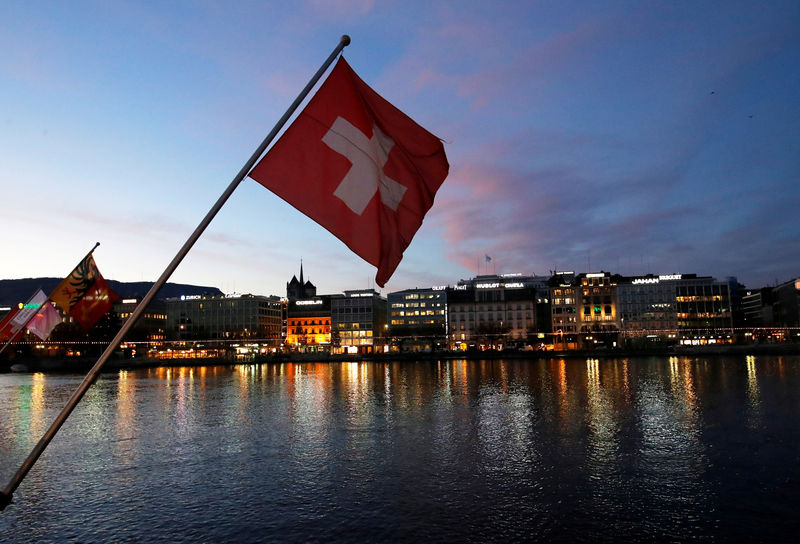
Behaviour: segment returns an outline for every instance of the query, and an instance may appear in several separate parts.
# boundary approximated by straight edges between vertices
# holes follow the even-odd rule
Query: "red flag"
[[[46,340],[55,327],[62,322],[61,316],[52,303],[48,301],[40,308],[36,315],[28,322],[27,329],[42,340]]]
[[[119,298],[110,288],[102,276],[97,272],[93,283],[78,302],[74,304],[69,312],[72,317],[85,329],[89,329],[113,307],[113,303]]]
[[[5,342],[14,336],[14,335],[19,329],[19,327],[14,327],[13,320],[20,310],[21,309],[15,305],[0,321],[0,342]]]
[[[383,287],[393,273],[431,206],[436,192],[448,174],[449,167],[442,142],[384,99],[362,81],[341,56],[334,69],[303,111],[253,170],[250,176],[327,229],[363,259],[378,267],[376,282]]]
[[[100,275],[95,262],[91,253],[86,256],[64,280],[62,280],[52,293],[49,298],[61,308],[64,313],[69,313],[74,306],[88,291],[91,287],[95,278]]]

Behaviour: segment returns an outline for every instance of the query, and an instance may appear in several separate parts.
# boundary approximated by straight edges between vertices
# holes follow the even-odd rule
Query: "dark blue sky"
[[[293,3],[100,2],[67,5],[19,2],[0,4],[0,167],[7,248],[0,275],[8,278],[65,274],[98,239],[97,262],[107,277],[124,281],[154,280],[344,32],[354,39],[344,53],[349,62],[372,87],[445,141],[452,171],[387,290],[452,283],[481,271],[547,273],[551,268],[628,274],[681,272],[734,277],[752,288],[800,276],[800,137],[800,2],[429,2],[313,1]],[[174,281],[216,285],[225,291],[280,295],[303,257],[306,272],[324,293],[369,286],[375,271],[320,227],[251,180],[245,181],[174,276]]]

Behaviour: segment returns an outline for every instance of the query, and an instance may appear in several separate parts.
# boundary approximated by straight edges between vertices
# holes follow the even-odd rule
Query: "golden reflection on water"
[[[558,418],[561,424],[562,429],[566,430],[568,426],[569,398],[567,388],[566,363],[564,359],[558,359],[555,365],[555,376],[556,386],[555,390],[556,396],[556,403],[558,407]]]
[[[756,373],[756,356],[747,356],[746,359],[748,382],[748,395],[752,403],[758,404],[758,385]]]
[[[755,356],[746,356],[747,380],[747,392],[748,400],[747,423],[751,429],[755,429],[761,426],[761,406],[759,386],[757,376],[757,361]]]
[[[130,377],[128,371],[122,370],[118,373],[118,386],[116,402],[117,410],[115,424],[117,436],[125,438],[132,437],[135,433],[134,423],[136,412],[135,380]]]
[[[686,413],[694,415],[698,409],[693,370],[694,366],[691,360],[687,359],[681,359],[677,357],[669,357],[670,380],[671,392],[674,398],[681,400]]]
[[[32,381],[30,407],[31,418],[30,423],[31,432],[38,436],[44,433],[46,423],[44,418],[45,408],[44,393],[46,382],[45,374],[41,373],[34,373],[32,377]]]
[[[602,369],[609,378],[611,385],[610,389],[603,386],[603,378],[601,374],[601,362],[597,359],[587,359],[586,363],[587,385],[587,424],[590,462],[588,467],[592,477],[598,480],[605,478],[608,470],[607,462],[616,454],[619,448],[619,441],[618,432],[619,428],[618,413],[613,404],[613,391],[616,378],[613,374],[616,366],[616,362],[607,360],[602,362]]]
[[[459,380],[460,393],[466,393],[468,390],[468,369],[469,361],[465,360],[461,360],[457,368],[457,376]]]

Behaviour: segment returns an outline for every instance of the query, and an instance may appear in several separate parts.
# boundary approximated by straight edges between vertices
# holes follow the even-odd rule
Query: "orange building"
[[[287,308],[285,347],[299,351],[329,351],[331,343],[331,299],[340,298],[344,295],[321,295],[297,300],[289,300]]]
[[[323,315],[300,316],[290,317],[287,318],[287,331],[285,344],[296,347],[319,346],[329,346],[331,339],[331,318],[329,313],[327,316]]]

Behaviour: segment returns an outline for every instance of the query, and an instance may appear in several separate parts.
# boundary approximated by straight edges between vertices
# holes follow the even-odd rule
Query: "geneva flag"
[[[398,266],[406,249],[433,203],[436,192],[448,174],[449,167],[442,142],[380,96],[360,79],[341,56],[335,67],[306,107],[249,175],[332,233],[363,259],[378,267],[376,281],[382,288]]]
[[[89,329],[104,315],[112,308],[118,297],[107,284],[97,268],[92,255],[88,255],[56,288],[50,296],[51,300],[65,312],[72,316],[84,329]]]

